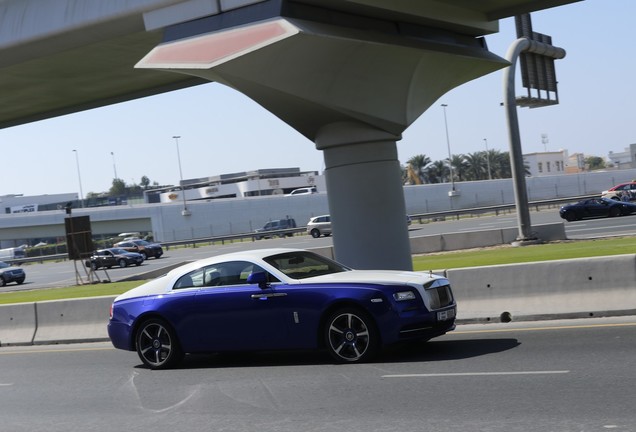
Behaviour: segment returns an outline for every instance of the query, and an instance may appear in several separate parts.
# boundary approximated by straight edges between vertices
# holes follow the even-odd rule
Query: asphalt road
[[[191,356],[176,370],[153,371],[143,368],[135,353],[114,350],[108,343],[0,348],[0,430],[8,432],[105,431],[234,431],[249,432],[348,431],[453,432],[458,431],[527,432],[636,431],[636,317],[460,326],[455,332],[430,342],[386,353],[374,363],[355,365],[333,365],[324,353],[275,353]]]
[[[162,258],[146,260],[141,267],[133,266],[125,268],[112,268],[106,272],[99,270],[96,274],[101,281],[109,279],[116,281],[135,275],[218,254],[241,250],[270,247],[312,248],[332,245],[332,237],[323,237],[315,239],[307,235],[302,235],[289,238],[252,241],[213,246],[202,246],[195,248],[168,249]],[[72,262],[67,261],[56,263],[49,262],[26,265],[27,279],[23,285],[10,284],[0,288],[0,292],[68,286],[76,285],[80,281],[88,280],[86,270],[78,260],[76,265]],[[516,214],[505,214],[498,216],[478,217],[459,220],[450,220],[420,225],[416,223],[411,226],[409,232],[411,237],[457,232],[465,232],[504,228],[517,226]],[[574,239],[605,237],[619,235],[634,235],[636,231],[636,215],[613,218],[601,218],[565,223],[567,238]],[[533,225],[562,222],[556,209],[530,213]]]

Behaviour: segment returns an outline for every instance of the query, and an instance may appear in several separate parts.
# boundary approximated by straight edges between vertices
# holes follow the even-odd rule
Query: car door
[[[193,305],[202,351],[278,349],[288,347],[289,343],[287,323],[289,304],[287,293],[277,289],[275,284],[269,288],[263,289],[256,285],[246,283],[250,272],[265,271],[253,263],[242,261],[232,261],[205,267],[197,277],[203,284],[197,294]]]

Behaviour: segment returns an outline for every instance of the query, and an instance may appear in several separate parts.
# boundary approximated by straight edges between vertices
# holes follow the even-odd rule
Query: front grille
[[[453,299],[450,287],[450,285],[442,285],[438,286],[434,286],[430,288],[426,289],[426,291],[429,297],[431,310],[435,310],[451,305],[453,303]]]

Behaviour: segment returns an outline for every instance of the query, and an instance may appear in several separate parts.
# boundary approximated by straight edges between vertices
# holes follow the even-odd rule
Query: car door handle
[[[254,299],[273,298],[274,297],[282,297],[287,296],[287,293],[270,293],[266,294],[257,294],[251,295],[251,298]]]

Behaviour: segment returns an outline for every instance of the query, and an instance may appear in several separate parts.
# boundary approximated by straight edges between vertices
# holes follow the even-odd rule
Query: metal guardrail
[[[501,212],[515,210],[515,204],[506,204],[502,205],[488,206],[466,209],[451,210],[410,215],[412,220],[416,220],[420,223],[425,220],[444,220],[449,217],[458,219],[465,215],[481,215],[490,213],[494,213],[497,215]],[[245,233],[192,239],[175,241],[161,242],[161,245],[168,251],[170,247],[187,246],[195,248],[199,245],[206,243],[210,244],[219,242],[222,244],[239,240],[243,241],[247,239],[253,241],[257,241],[257,237],[265,235],[262,233],[257,233],[251,232]],[[541,207],[557,205],[594,197],[597,195],[586,195],[574,197],[535,201],[529,202],[529,206],[534,207],[538,212]],[[31,257],[18,260],[6,260],[6,262],[23,263],[62,260],[68,259],[68,254],[56,254],[36,257]],[[290,229],[271,231],[266,232],[268,237],[282,237],[306,232],[306,227],[298,227]]]

